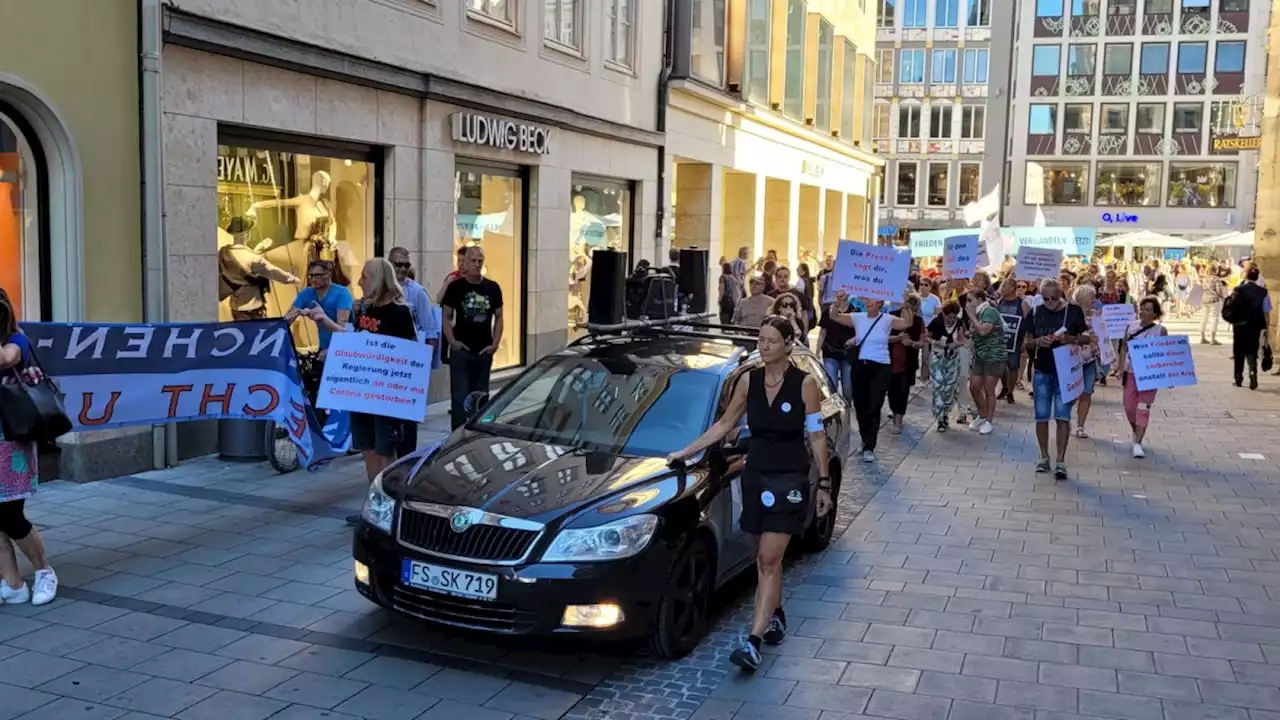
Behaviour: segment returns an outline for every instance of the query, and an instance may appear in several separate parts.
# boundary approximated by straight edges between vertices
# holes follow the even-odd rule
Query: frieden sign
[[[549,154],[551,129],[543,126],[515,121],[485,114],[469,112],[457,112],[450,116],[453,141],[488,146],[495,148],[541,155]]]

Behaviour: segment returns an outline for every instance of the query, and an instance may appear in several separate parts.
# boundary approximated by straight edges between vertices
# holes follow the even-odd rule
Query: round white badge
[[[770,490],[764,490],[760,496],[762,504],[766,507],[772,507],[775,503],[775,497]]]
[[[785,413],[790,411],[792,407],[789,402],[784,402],[781,406],[781,410]]]

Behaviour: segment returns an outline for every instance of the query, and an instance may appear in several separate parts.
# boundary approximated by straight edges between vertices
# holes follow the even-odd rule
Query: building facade
[[[1012,28],[1008,21],[993,20],[993,0],[877,0],[875,102],[869,119],[875,149],[885,157],[885,178],[880,199],[879,230],[883,238],[904,243],[911,230],[963,227],[962,207],[982,196],[1000,182],[998,169],[984,160],[1002,150],[1001,135],[991,117],[1008,98],[993,89],[1001,86],[1000,64],[991,62],[993,55],[1006,57]]]
[[[666,115],[666,167],[671,186],[672,246],[708,250],[713,283],[719,274],[718,258],[732,259],[745,246],[752,261],[771,249],[789,267],[805,261],[816,276],[822,255],[833,251],[839,238],[867,241],[874,235],[876,175],[881,164],[871,151],[865,114],[875,69],[873,8],[867,4],[829,0],[676,0],[672,22],[670,103]]]
[[[1031,225],[1039,205],[1050,225],[1097,228],[1100,236],[1150,229],[1191,239],[1251,228],[1257,189],[1257,149],[1266,64],[1266,31],[1271,4],[1262,0],[1037,0],[1020,4],[1010,134],[1006,225]]]

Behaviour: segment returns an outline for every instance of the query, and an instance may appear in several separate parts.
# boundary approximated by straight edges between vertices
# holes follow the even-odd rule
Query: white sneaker
[[[55,572],[51,569],[44,569],[35,571],[34,582],[34,588],[31,601],[33,605],[42,605],[50,603],[56,598],[58,586],[58,580]]]
[[[1143,447],[1141,443],[1134,443],[1132,447],[1132,457],[1142,459],[1140,458],[1145,458],[1145,452]]]
[[[975,415],[973,420],[968,424],[968,429],[971,431],[977,431],[982,425],[985,421],[982,417]]]
[[[867,450],[862,451],[862,459],[864,463],[871,463],[875,462],[875,455],[873,451]]]
[[[988,420],[984,420],[978,428],[978,433],[983,436],[991,434],[993,431],[993,424]]]
[[[4,580],[0,579],[0,604],[22,604],[27,603],[30,599],[30,587],[24,583],[21,587],[15,589],[9,586]]]

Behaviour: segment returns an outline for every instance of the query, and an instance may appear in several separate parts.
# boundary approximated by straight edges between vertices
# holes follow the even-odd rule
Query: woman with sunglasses
[[[795,334],[798,342],[804,343],[807,336],[807,325],[804,315],[801,311],[799,298],[792,292],[781,292],[775,300],[769,314],[781,316],[791,321],[795,327]]]

